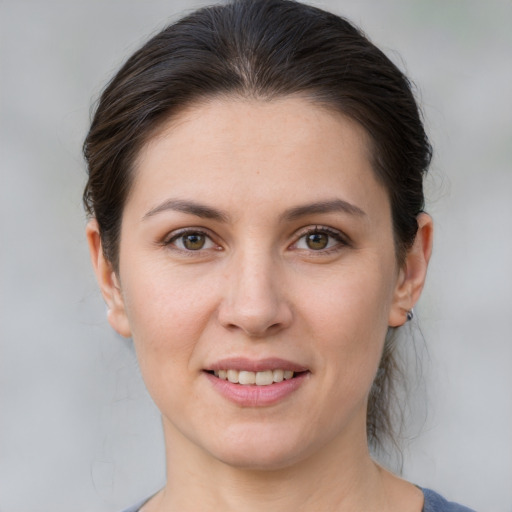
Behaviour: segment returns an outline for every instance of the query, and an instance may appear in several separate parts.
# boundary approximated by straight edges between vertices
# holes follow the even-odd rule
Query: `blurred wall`
[[[85,174],[80,149],[88,125],[90,105],[113,72],[148,36],[200,2],[169,0],[99,1],[0,0],[0,263],[0,512],[109,512],[126,506],[159,488],[163,481],[164,462],[158,414],[141,384],[130,343],[117,337],[106,324],[105,310],[90,269],[84,234],[85,217],[80,203]],[[417,85],[436,154],[427,188],[430,199],[428,207],[436,222],[435,250],[427,287],[417,312],[426,350],[420,336],[415,336],[423,354],[428,417],[424,418],[421,406],[411,423],[421,426],[421,434],[405,444],[404,477],[478,509],[499,512],[512,511],[512,92],[512,2],[503,0],[326,0],[315,4],[345,15],[361,26],[382,49],[409,74]]]

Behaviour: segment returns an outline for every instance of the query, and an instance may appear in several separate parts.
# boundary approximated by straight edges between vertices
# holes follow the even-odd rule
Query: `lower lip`
[[[242,407],[261,407],[273,405],[283,400],[294,392],[302,385],[310,372],[302,372],[295,377],[278,383],[274,383],[266,386],[248,385],[243,385],[232,383],[230,381],[221,379],[209,373],[204,373],[216,391],[224,397]]]

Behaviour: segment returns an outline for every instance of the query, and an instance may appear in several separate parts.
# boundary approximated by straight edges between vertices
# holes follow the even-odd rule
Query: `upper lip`
[[[297,363],[287,360],[278,358],[251,359],[244,357],[232,357],[219,360],[207,367],[206,370],[213,371],[226,370],[231,369],[241,371],[250,371],[255,372],[278,369],[289,370],[295,372],[303,372],[308,370],[307,368]]]

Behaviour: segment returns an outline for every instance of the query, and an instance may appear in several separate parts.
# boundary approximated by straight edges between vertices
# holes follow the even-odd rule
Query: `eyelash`
[[[221,247],[215,243],[211,234],[206,230],[199,228],[186,228],[172,233],[162,241],[162,245],[166,247],[171,247],[172,249],[191,256],[197,255],[205,250],[221,250]],[[205,244],[209,243],[216,247],[208,247],[206,248],[202,247],[196,250],[176,246],[175,242],[183,238],[188,235],[197,235],[204,236],[206,240]]]
[[[307,228],[300,233],[300,235],[294,243],[289,246],[292,250],[299,250],[306,251],[319,256],[336,252],[347,246],[350,246],[350,240],[343,233],[328,227],[319,225]],[[172,233],[163,241],[161,245],[172,248],[172,249],[191,256],[195,256],[206,250],[223,250],[214,240],[211,233],[201,228],[185,228]],[[330,239],[334,239],[337,243],[330,247],[322,249],[301,248],[297,247],[301,240],[306,239],[306,237],[315,234],[326,234]],[[215,247],[204,247],[194,250],[176,246],[175,242],[188,235],[197,235],[204,236],[206,240],[205,244],[211,244]]]
[[[329,254],[340,251],[344,247],[351,246],[350,241],[346,235],[337,230],[324,226],[317,226],[306,228],[300,235],[296,242],[293,243],[291,247],[296,250],[303,250],[311,252],[313,254],[321,256],[322,255]],[[325,234],[330,238],[335,240],[337,243],[330,247],[316,250],[309,248],[302,249],[297,247],[300,241],[313,234]]]

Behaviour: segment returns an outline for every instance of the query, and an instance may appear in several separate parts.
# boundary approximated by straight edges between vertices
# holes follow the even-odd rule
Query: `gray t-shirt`
[[[441,496],[432,490],[421,488],[421,489],[424,494],[424,504],[422,512],[475,512],[475,511],[459,504],[453,502],[449,502]],[[138,512],[143,505],[147,502],[149,498],[146,498],[145,500],[123,511],[124,512]]]

